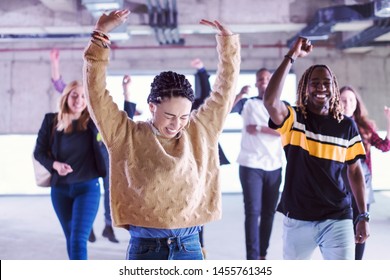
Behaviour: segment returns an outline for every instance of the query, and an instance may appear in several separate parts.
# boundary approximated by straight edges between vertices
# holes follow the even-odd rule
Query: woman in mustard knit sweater
[[[202,225],[221,218],[221,195],[219,173],[218,138],[222,131],[224,122],[232,107],[235,96],[235,88],[240,66],[240,48],[239,37],[218,22],[203,20],[199,23],[215,28],[220,33],[216,36],[219,61],[216,81],[210,96],[199,109],[191,112],[194,95],[192,88],[185,76],[171,71],[163,72],[156,76],[152,84],[148,102],[152,117],[150,121],[135,122],[127,117],[126,113],[118,109],[105,87],[106,73],[108,63],[110,42],[107,33],[125,21],[130,14],[129,10],[119,10],[101,16],[95,26],[91,40],[84,53],[84,77],[88,106],[91,116],[97,125],[110,154],[110,179],[112,216],[114,225],[128,229],[131,236],[126,259],[144,260],[149,259],[203,259],[198,233]]]

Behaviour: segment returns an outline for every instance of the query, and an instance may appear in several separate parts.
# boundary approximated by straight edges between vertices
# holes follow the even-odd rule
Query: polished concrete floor
[[[58,221],[54,213],[51,203],[50,196],[46,195],[7,196],[3,194],[0,198],[0,259],[5,260],[62,260],[67,259],[64,237]],[[206,225],[204,236],[208,260],[245,260],[244,219],[242,194],[223,194],[223,218],[219,221],[211,223]],[[365,260],[390,260],[390,191],[375,192],[376,201],[371,207],[371,215],[372,219],[370,223],[371,235],[366,245]],[[116,228],[115,232],[121,243],[116,244],[109,241],[101,236],[104,225],[103,212],[103,204],[102,202],[95,222],[94,229],[98,240],[94,243],[88,243],[88,254],[90,259],[97,260],[124,260],[129,238],[129,234],[124,229]],[[282,260],[282,215],[277,213],[275,219],[268,255],[269,260]],[[318,251],[313,254],[313,259],[322,259]]]

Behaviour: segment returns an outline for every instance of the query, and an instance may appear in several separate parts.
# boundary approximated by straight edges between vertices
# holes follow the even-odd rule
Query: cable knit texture
[[[110,155],[110,186],[112,218],[115,226],[127,228],[131,225],[160,228],[181,228],[204,224],[221,218],[221,198],[218,151],[218,138],[221,133],[226,118],[231,109],[235,96],[235,89],[240,67],[240,50],[239,35],[225,36],[217,36],[217,49],[219,57],[217,76],[211,95],[199,109],[191,113],[189,125],[179,139],[167,139],[154,134],[148,122],[135,122],[128,118],[125,112],[119,109],[106,89],[106,69],[108,64],[109,50],[90,42],[84,52],[84,84],[90,113],[101,133]]]

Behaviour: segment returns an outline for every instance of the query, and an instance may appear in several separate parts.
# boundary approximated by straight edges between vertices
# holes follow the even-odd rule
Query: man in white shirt
[[[282,178],[283,152],[279,133],[268,127],[269,115],[263,103],[263,97],[267,86],[272,74],[267,69],[263,68],[256,72],[256,87],[258,90],[258,96],[250,98],[242,98],[249,91],[249,86],[244,86],[236,97],[232,111],[241,114],[243,121],[242,139],[240,152],[237,161],[239,164],[239,175],[243,191],[245,212],[245,230],[247,259],[266,259],[275,211],[279,196],[279,190]]]

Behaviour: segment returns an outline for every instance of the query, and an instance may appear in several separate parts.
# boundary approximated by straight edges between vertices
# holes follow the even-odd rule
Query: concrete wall
[[[88,39],[46,40],[29,40],[0,41],[0,134],[27,134],[36,133],[46,112],[56,111],[58,95],[54,90],[50,81],[50,67],[49,54],[53,47],[60,49],[61,72],[66,82],[82,78],[82,53]],[[365,3],[369,0],[326,0],[322,1],[302,0],[244,0],[240,1],[222,0],[177,0],[179,9],[179,27],[191,25],[194,29],[201,18],[218,19],[229,26],[241,28],[241,32],[232,28],[236,32],[240,33],[242,48],[242,71],[258,69],[264,67],[275,69],[287,51],[286,42],[312,18],[317,9],[336,5]],[[314,52],[308,57],[296,62],[293,69],[299,77],[309,65],[316,63],[327,64],[336,72],[340,85],[351,84],[360,91],[371,115],[381,129],[386,128],[382,109],[384,105],[390,106],[390,96],[389,65],[390,49],[385,47],[376,47],[370,52],[363,54],[345,53],[334,48],[335,41],[341,36],[354,35],[344,31],[343,35],[335,34],[325,43],[315,46]],[[190,66],[190,61],[196,57],[201,58],[208,69],[215,70],[217,62],[214,35],[207,32],[191,34],[183,32],[180,37],[186,40],[185,46],[159,46],[153,35],[138,36],[132,35],[129,41],[114,42],[109,71],[117,74],[121,73],[136,74],[140,73],[157,74],[163,70],[171,69],[180,72],[190,74],[195,71]],[[24,0],[22,1],[0,1],[0,28],[5,32],[10,28],[16,33],[21,31],[33,33],[35,29],[42,30],[53,28],[71,28],[90,30],[96,21],[77,0],[42,1],[38,0]],[[145,28],[146,14],[134,13],[128,20],[128,31],[131,35],[133,29]],[[263,30],[253,32],[259,28]],[[129,3],[133,1],[123,1]]]

